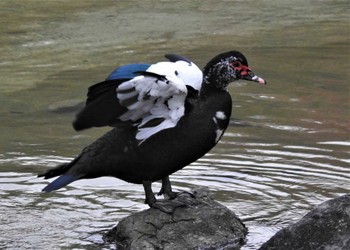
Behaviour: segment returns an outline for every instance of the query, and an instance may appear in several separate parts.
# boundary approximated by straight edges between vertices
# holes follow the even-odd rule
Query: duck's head
[[[207,84],[212,85],[218,88],[226,89],[228,84],[233,81],[242,79],[244,80],[253,81],[263,85],[265,85],[266,81],[254,74],[252,70],[248,66],[248,62],[245,56],[241,53],[237,51],[229,51],[216,56],[211,60],[206,65],[203,70],[204,78],[204,83]]]

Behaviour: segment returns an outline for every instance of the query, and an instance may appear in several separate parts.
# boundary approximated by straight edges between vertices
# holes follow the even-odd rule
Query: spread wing
[[[75,129],[79,130],[96,126],[116,126],[127,123],[137,126],[138,130],[136,135],[136,139],[143,141],[162,130],[169,128],[175,127],[177,123],[185,113],[185,101],[188,93],[188,89],[194,90],[199,92],[202,80],[202,73],[196,65],[175,55],[169,55],[171,62],[162,62],[150,65],[144,64],[138,64],[126,65],[118,68],[110,74],[106,81],[96,84],[89,88],[88,97],[85,108],[78,114],[76,119],[73,124]]]
[[[159,131],[176,126],[179,119],[184,115],[185,111],[184,105],[187,94],[187,88],[183,81],[173,75],[159,75],[149,71],[143,73],[143,74],[118,86],[117,91],[117,97],[121,105],[127,108],[127,111],[119,117],[120,120],[125,121],[133,121],[137,122],[138,130],[136,137],[139,140],[144,140],[148,138]]]
[[[77,115],[73,123],[73,128],[78,131],[92,127],[115,126],[121,121],[117,118],[126,111],[125,107],[121,106],[116,96],[116,89],[120,84],[133,78],[136,76],[138,71],[144,71],[151,66],[148,64],[131,64],[129,65],[124,65],[116,69],[108,76],[106,80],[91,86],[88,90],[85,106]]]

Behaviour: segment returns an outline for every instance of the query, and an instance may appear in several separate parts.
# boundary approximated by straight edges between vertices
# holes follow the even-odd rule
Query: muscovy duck
[[[227,90],[228,84],[233,81],[241,79],[266,84],[265,80],[255,75],[249,67],[247,60],[243,54],[237,51],[231,51],[217,55],[209,61],[202,72],[195,64],[182,56],[171,54],[165,56],[170,62],[161,62],[154,64],[134,64],[126,65],[116,68],[105,80],[90,87],[88,91],[86,105],[78,115],[73,123],[74,130],[81,130],[93,127],[110,126],[114,128],[85,148],[75,159],[68,163],[62,164],[37,176],[46,178],[59,177],[44,188],[44,193],[59,189],[74,181],[81,179],[105,176],[112,176],[131,183],[143,184],[146,197],[145,203],[152,207],[162,209],[161,201],[157,201],[151,187],[152,182],[162,180],[162,185],[158,195],[164,195],[170,198],[176,197],[176,193],[172,191],[169,179],[169,175],[183,168],[204,155],[218,143],[229,123],[232,103],[230,95]]]

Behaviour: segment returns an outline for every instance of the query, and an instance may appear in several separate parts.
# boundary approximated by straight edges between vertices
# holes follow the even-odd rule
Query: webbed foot
[[[165,198],[172,199],[174,199],[179,196],[183,194],[187,194],[192,197],[190,198],[195,198],[195,196],[194,194],[187,191],[175,192],[172,191],[172,188],[170,183],[169,176],[168,176],[162,179],[162,186],[160,190],[157,195],[159,196],[164,194]]]
[[[146,198],[145,203],[149,205],[152,208],[158,209],[166,213],[170,214],[174,212],[176,208],[180,207],[184,207],[187,205],[186,204],[176,200],[173,199],[177,197],[177,196],[183,193],[187,193],[188,192],[183,192],[177,193],[172,191],[168,177],[164,179],[163,178],[162,187],[160,191],[159,191],[158,195],[160,195],[164,194],[165,196],[170,198],[170,200],[157,200],[154,195],[151,186],[152,182],[148,181],[144,181],[143,184],[145,190]]]
[[[153,203],[148,205],[152,208],[158,209],[168,214],[172,214],[175,210],[176,208],[181,207],[186,207],[186,204],[183,203],[178,201],[172,200],[158,200]]]

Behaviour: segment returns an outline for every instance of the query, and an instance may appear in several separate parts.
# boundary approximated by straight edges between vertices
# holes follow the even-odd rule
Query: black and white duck
[[[237,51],[230,51],[216,56],[206,64],[202,72],[195,64],[182,56],[171,54],[164,56],[170,61],[151,64],[130,64],[116,68],[104,81],[91,86],[88,90],[86,105],[73,122],[73,128],[77,131],[93,127],[110,126],[114,128],[82,150],[81,154],[69,163],[62,164],[38,176],[46,179],[59,176],[42,190],[48,192],[59,189],[76,180],[106,176],[112,176],[128,182],[143,185],[146,196],[145,202],[151,207],[162,209],[161,201],[157,201],[151,187],[153,182],[161,180],[162,186],[158,194],[173,198],[177,195],[170,186],[169,175],[183,168],[203,156],[218,143],[229,123],[232,105],[231,97],[227,89],[229,83],[241,79],[266,84],[265,80],[255,75],[248,65],[247,60],[243,54]]]

